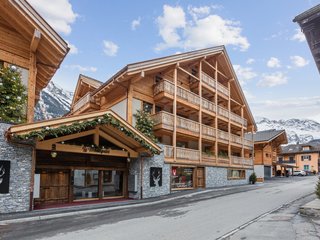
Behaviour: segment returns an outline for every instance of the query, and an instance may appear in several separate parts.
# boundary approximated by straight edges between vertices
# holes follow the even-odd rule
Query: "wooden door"
[[[58,171],[54,171],[42,172],[40,176],[40,199],[37,200],[38,204],[43,205],[54,204],[63,203],[67,203],[69,200],[69,171],[62,171],[56,170]]]
[[[205,187],[205,183],[204,168],[202,167],[198,167],[196,171],[197,171],[197,175],[196,173],[197,179],[197,187],[199,188],[203,188]]]

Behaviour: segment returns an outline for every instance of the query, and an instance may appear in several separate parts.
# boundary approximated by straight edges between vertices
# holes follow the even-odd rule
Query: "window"
[[[301,161],[308,160],[310,161],[311,159],[311,155],[302,155],[301,157]]]
[[[293,156],[289,156],[289,161],[294,161],[294,157]]]
[[[176,167],[172,167],[172,176],[171,187],[176,189],[179,188],[192,188],[193,186],[193,168]]]
[[[280,162],[283,161],[283,157],[278,157],[278,161]]]
[[[309,165],[304,165],[304,169],[305,171],[309,171]]]
[[[245,170],[232,169],[228,169],[228,179],[245,179]]]
[[[153,109],[153,104],[147,102],[143,102],[143,111],[147,112],[147,113],[151,114]]]
[[[306,151],[310,150],[310,146],[303,146],[302,150],[305,151]]]

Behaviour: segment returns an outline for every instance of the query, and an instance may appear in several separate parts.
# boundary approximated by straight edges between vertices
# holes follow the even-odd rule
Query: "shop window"
[[[193,168],[174,167],[172,167],[172,178],[171,187],[174,189],[193,188]]]
[[[228,169],[228,179],[243,179],[247,178],[245,176],[245,170],[233,169]]]

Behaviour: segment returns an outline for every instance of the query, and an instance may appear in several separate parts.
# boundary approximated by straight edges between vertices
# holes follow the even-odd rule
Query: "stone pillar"
[[[5,194],[0,194],[0,214],[5,213],[27,211],[29,210],[30,202],[30,184],[31,180],[32,160],[32,147],[28,146],[14,144],[7,142],[4,135],[6,131],[11,125],[6,123],[0,123],[0,161],[10,161],[10,174],[9,189],[9,193]]]

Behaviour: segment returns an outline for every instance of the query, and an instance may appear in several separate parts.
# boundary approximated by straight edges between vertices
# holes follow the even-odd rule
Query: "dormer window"
[[[303,146],[302,150],[305,151],[306,151],[310,150],[310,146]]]

